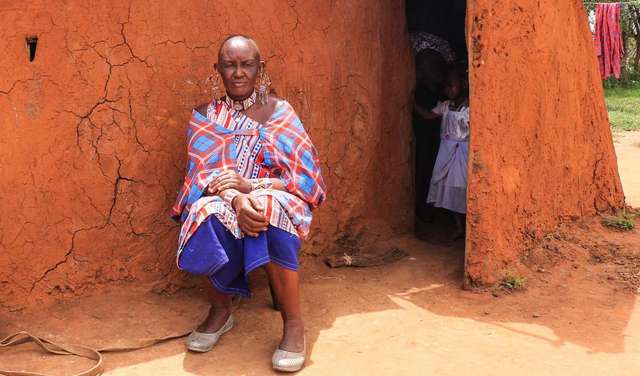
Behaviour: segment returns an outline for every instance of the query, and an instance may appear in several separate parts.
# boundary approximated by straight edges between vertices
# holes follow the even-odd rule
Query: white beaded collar
[[[234,100],[227,95],[223,99],[229,108],[233,109],[237,111],[245,111],[255,104],[257,95],[255,91],[249,96],[245,99],[241,101]]]

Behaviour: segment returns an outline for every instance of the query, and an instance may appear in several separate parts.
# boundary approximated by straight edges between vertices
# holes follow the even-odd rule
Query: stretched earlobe
[[[256,82],[256,87],[257,95],[256,102],[263,105],[268,103],[268,99],[270,88],[272,82],[265,68],[264,62],[261,62],[261,66]]]
[[[216,72],[207,78],[207,82],[212,85],[211,91],[212,96],[215,101],[218,101],[220,98],[220,75]]]

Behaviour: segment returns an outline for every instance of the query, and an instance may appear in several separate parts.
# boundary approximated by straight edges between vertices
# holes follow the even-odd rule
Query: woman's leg
[[[283,336],[279,346],[280,349],[295,352],[302,352],[304,349],[304,324],[302,318],[300,303],[299,281],[298,272],[287,269],[273,263],[269,263],[264,266],[267,273],[278,300],[279,306],[283,321]]]
[[[452,235],[453,240],[465,239],[465,214],[454,212],[453,214],[455,222],[455,230],[453,236]]]
[[[211,305],[208,316],[204,321],[197,329],[198,332],[211,333],[218,331],[226,322],[232,311],[232,297],[219,291],[214,288],[208,278],[205,278],[205,287]]]

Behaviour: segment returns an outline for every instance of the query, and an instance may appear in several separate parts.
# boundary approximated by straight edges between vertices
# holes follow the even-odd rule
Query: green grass
[[[605,95],[611,126],[614,131],[627,131],[640,130],[640,87],[630,88],[614,87],[605,90]]]
[[[521,290],[526,287],[526,278],[519,276],[511,275],[507,275],[500,281],[500,286],[507,290],[512,291]]]
[[[609,216],[602,219],[602,224],[607,227],[622,231],[629,231],[635,228],[635,218],[637,215],[637,213],[626,211],[628,210],[621,210],[614,216]]]

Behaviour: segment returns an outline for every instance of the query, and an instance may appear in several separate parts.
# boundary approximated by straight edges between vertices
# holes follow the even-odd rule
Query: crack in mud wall
[[[506,272],[515,270],[522,252],[562,221],[621,207],[624,201],[593,44],[581,1],[523,0],[503,2],[477,0],[470,1],[467,21],[471,71],[471,136],[468,222],[470,229],[467,241],[466,272],[467,283],[493,283]]]
[[[333,247],[335,239],[348,238],[360,242],[408,231],[412,222],[411,200],[409,103],[412,84],[412,66],[401,1],[263,1],[259,2],[161,1],[40,1],[0,3],[0,21],[5,26],[0,32],[5,48],[0,58],[0,209],[0,307],[18,309],[27,305],[85,293],[108,283],[134,281],[141,284],[180,278],[173,267],[178,226],[167,217],[184,172],[186,123],[193,107],[210,99],[206,79],[211,73],[219,41],[229,33],[239,32],[253,35],[260,43],[278,94],[293,103],[319,150],[329,190],[329,199],[316,215],[312,237],[305,244],[304,253],[316,254]],[[38,35],[39,41],[35,61],[29,63],[24,41],[27,35]]]

